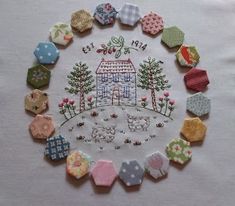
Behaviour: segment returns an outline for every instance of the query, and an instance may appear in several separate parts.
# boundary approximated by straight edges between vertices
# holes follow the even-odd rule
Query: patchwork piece
[[[37,89],[35,89],[29,94],[25,97],[25,110],[29,111],[35,114],[39,114],[46,110],[48,107],[48,97],[47,93],[45,93]]]
[[[121,166],[119,173],[119,177],[123,182],[126,186],[131,186],[140,185],[142,183],[144,174],[144,170],[143,169],[136,160],[131,160],[133,161],[124,161]]]
[[[29,126],[29,129],[31,133],[33,138],[38,139],[46,139],[51,136],[54,132],[55,129],[53,121],[51,117],[46,115],[40,115],[38,114],[33,120]]]
[[[172,140],[171,141],[168,145],[167,144],[166,151],[167,155],[170,160],[180,164],[184,164],[191,159],[192,155],[192,152],[191,147],[189,142],[184,140],[180,138],[176,138]]]
[[[196,66],[199,61],[200,57],[195,46],[190,46],[182,45],[178,51],[177,50],[176,57],[181,66],[194,67]]]
[[[55,64],[55,63],[59,56],[59,51],[56,47],[54,43],[50,42],[40,42],[34,52],[35,57],[36,57],[40,64]]]
[[[184,32],[182,32],[178,27],[174,26],[171,26],[173,27],[164,28],[162,35],[161,41],[166,44],[169,48],[171,48],[182,45],[184,40]]]
[[[117,12],[113,6],[109,3],[103,3],[105,4],[101,4],[97,6],[94,13],[94,17],[100,24],[104,25],[113,24],[115,20],[117,13]]]
[[[50,30],[50,36],[52,41],[57,44],[65,46],[66,45],[73,39],[73,35],[71,27],[69,24],[66,24],[64,23],[59,22],[52,26],[52,28]]]
[[[80,10],[78,11],[73,13],[71,17],[71,25],[74,29],[79,31],[80,32],[84,32],[84,31],[92,29],[93,25],[93,18],[89,12],[84,10]]]
[[[193,68],[185,74],[184,79],[185,84],[187,88],[195,91],[200,92],[206,89],[208,84],[209,84],[209,80],[207,74],[207,72],[208,71],[197,68]]]
[[[195,118],[185,118],[183,125],[181,129],[181,133],[185,138],[187,141],[192,142],[203,141],[206,133],[207,128],[205,124],[200,120],[201,119],[197,117]]]
[[[52,160],[60,160],[66,158],[68,156],[70,147],[70,143],[66,140],[65,139],[65,138],[60,135],[59,136],[55,136],[47,139],[45,150],[45,156],[51,159]]]
[[[27,83],[31,85],[33,88],[38,89],[40,88],[48,85],[50,81],[51,72],[47,68],[42,65],[37,65],[28,69],[27,76]]]
[[[76,179],[80,179],[81,178],[87,174],[88,174],[90,168],[91,162],[91,157],[86,154],[80,151],[72,151],[68,156],[66,160],[67,164],[66,165],[66,170],[68,174],[76,178]]]
[[[199,117],[205,115],[209,113],[210,111],[211,106],[210,99],[209,99],[200,92],[197,93],[187,98],[186,107],[187,110],[193,114]]]
[[[159,152],[156,152],[146,157],[144,164],[145,171],[154,178],[157,179],[166,175],[167,175],[169,167],[169,160],[166,156]]]
[[[139,8],[138,6],[133,4],[125,3],[121,9],[120,10],[118,14],[118,16],[120,20],[121,23],[126,25],[133,26],[138,22],[141,17]]]
[[[103,186],[110,187],[113,183],[115,180],[117,176],[117,174],[112,161],[106,160],[99,160],[95,165],[92,170],[91,173],[91,175],[93,179],[96,186]]]
[[[152,35],[156,35],[158,33],[163,29],[164,25],[162,17],[155,13],[152,12],[146,15],[141,19],[142,29],[143,31]]]

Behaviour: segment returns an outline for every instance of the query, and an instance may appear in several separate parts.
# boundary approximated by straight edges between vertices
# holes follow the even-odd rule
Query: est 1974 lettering
[[[91,51],[91,50],[95,48],[94,45],[93,41],[92,43],[89,44],[89,45],[82,47],[82,51],[86,54]]]
[[[142,49],[143,51],[147,48],[147,44],[145,44],[142,42],[138,40],[132,40],[132,41],[131,45],[138,48]]]

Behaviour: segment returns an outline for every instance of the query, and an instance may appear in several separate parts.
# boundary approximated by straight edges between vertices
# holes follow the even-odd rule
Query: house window
[[[119,74],[118,73],[114,73],[113,76],[113,82],[119,82]]]
[[[124,80],[125,82],[129,82],[130,80],[130,73],[125,73],[124,76]]]
[[[102,74],[101,79],[102,82],[107,82],[108,80],[108,74],[104,73],[106,74]]]
[[[102,95],[103,99],[105,97],[107,97],[107,88],[108,87],[104,86],[102,88]]]
[[[123,97],[125,98],[129,98],[130,96],[130,90],[129,86],[124,86],[123,91]]]

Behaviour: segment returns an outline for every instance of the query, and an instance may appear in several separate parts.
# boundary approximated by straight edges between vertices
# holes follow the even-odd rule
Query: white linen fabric
[[[87,177],[78,181],[66,175],[64,163],[53,164],[45,159],[43,154],[45,145],[33,140],[28,131],[28,126],[33,117],[24,111],[24,96],[32,90],[26,83],[27,68],[31,67],[35,60],[33,52],[39,42],[48,40],[49,30],[53,24],[59,21],[64,22],[69,22],[71,13],[80,9],[86,9],[93,13],[95,7],[104,1],[59,0],[42,0],[34,1],[0,0],[0,98],[0,115],[2,120],[0,126],[0,205],[9,206],[16,205],[21,206],[43,206],[74,205],[99,206],[103,205],[122,206],[143,205],[147,206],[158,205],[170,206],[175,205],[184,206],[193,205],[234,206],[235,176],[235,166],[233,162],[235,155],[234,123],[235,119],[234,105],[235,101],[235,72],[234,68],[235,60],[235,0],[193,0],[189,1],[177,0],[172,1],[166,0],[130,0],[129,3],[137,4],[140,8],[142,16],[152,11],[160,14],[164,19],[165,27],[177,25],[185,34],[185,43],[194,45],[198,48],[201,58],[198,67],[207,69],[210,80],[210,85],[204,94],[211,99],[212,105],[209,117],[204,119],[208,129],[205,141],[201,144],[193,145],[193,158],[183,169],[171,164],[168,177],[160,181],[154,182],[151,178],[145,177],[141,187],[126,189],[120,181],[116,181],[111,189],[96,188],[91,180]],[[93,30],[87,34],[80,34],[74,35],[74,41],[65,49],[60,49],[60,57],[55,66],[50,66],[52,73],[50,86],[44,90],[49,94],[50,108],[47,113],[52,115],[57,126],[63,121],[63,117],[59,114],[57,105],[61,98],[68,95],[64,89],[67,83],[66,76],[71,70],[74,63],[80,60],[88,62],[93,67],[100,62],[101,56],[93,52],[84,55],[81,48],[93,42],[97,46],[108,41],[112,35],[122,35],[127,41],[138,40],[148,44],[146,51],[133,53],[129,55],[136,67],[146,57],[151,56],[164,61],[164,68],[168,78],[172,85],[170,92],[177,103],[177,107],[173,115],[174,120],[161,130],[157,140],[139,147],[124,148],[120,150],[107,150],[100,152],[93,146],[85,148],[87,153],[96,160],[101,159],[113,160],[118,171],[123,160],[129,160],[136,159],[142,166],[145,156],[158,150],[164,154],[165,146],[172,138],[178,137],[184,118],[189,115],[185,110],[187,97],[192,94],[185,87],[183,80],[184,74],[187,70],[178,66],[175,60],[175,53],[165,47],[160,41],[160,35],[154,38],[142,33],[140,24],[133,28],[125,27],[116,22],[114,26],[104,28],[95,23]],[[118,11],[126,1],[122,0],[111,1]]]

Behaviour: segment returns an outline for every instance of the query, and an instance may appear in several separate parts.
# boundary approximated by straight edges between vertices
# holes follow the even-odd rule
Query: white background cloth
[[[202,145],[193,146],[193,159],[182,170],[171,165],[168,177],[162,181],[154,182],[146,177],[139,190],[126,190],[118,180],[110,191],[95,188],[92,182],[87,178],[77,182],[65,174],[65,164],[51,165],[43,156],[44,145],[33,140],[28,133],[28,125],[33,118],[24,111],[24,96],[31,91],[26,82],[27,70],[34,62],[33,52],[38,42],[47,40],[49,28],[58,21],[64,21],[69,22],[71,13],[76,10],[85,8],[93,12],[96,5],[102,1],[60,0],[40,0],[36,1],[26,0],[0,0],[0,108],[0,205],[7,206],[13,205],[32,206],[78,205],[96,206],[110,205],[114,206],[135,205],[143,205],[147,206],[158,205],[170,206],[175,205],[183,206],[196,205],[230,206],[234,205],[235,178],[235,166],[234,162],[235,152],[234,106],[235,70],[235,1],[229,0],[180,0],[168,1],[164,0],[128,1],[138,4],[143,15],[151,11],[157,11],[164,19],[166,27],[176,25],[185,32],[185,43],[196,45],[201,56],[199,67],[207,69],[211,83],[205,93],[212,101],[212,110],[209,116],[205,121],[208,127],[207,137]],[[57,104],[65,94],[66,75],[76,61],[88,59],[96,65],[100,58],[83,55],[81,47],[93,42],[99,43],[106,42],[113,35],[122,35],[129,40],[138,39],[149,44],[148,51],[133,55],[133,61],[137,66],[141,60],[149,55],[153,56],[164,61],[167,75],[172,84],[171,92],[177,102],[177,108],[174,114],[175,121],[163,130],[161,143],[147,144],[140,148],[98,153],[91,148],[90,155],[98,159],[112,159],[118,169],[123,159],[136,159],[143,162],[145,155],[157,150],[164,152],[164,146],[172,137],[177,137],[184,118],[188,115],[185,111],[185,100],[190,94],[185,88],[183,81],[183,75],[185,71],[176,64],[174,53],[168,51],[160,42],[160,36],[153,38],[142,34],[140,25],[132,30],[123,30],[117,22],[113,28],[101,28],[96,24],[89,35],[75,35],[73,43],[67,49],[61,49],[61,57],[57,63],[52,69],[52,76],[49,88],[45,91],[49,92],[50,102],[50,109],[47,113],[52,114],[57,125],[62,122],[62,116],[58,112]],[[125,1],[115,0],[112,4],[119,9]]]

